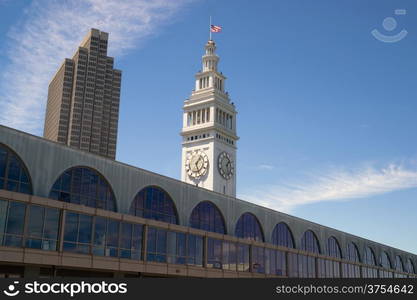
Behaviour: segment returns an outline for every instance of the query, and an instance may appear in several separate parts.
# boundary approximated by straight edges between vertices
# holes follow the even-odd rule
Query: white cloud
[[[79,43],[90,28],[96,28],[110,33],[109,48],[109,55],[115,56],[119,57],[131,49],[139,46],[143,39],[153,33],[162,25],[173,20],[176,14],[193,0],[52,0],[46,1],[35,0],[26,11],[25,21],[11,29],[9,35],[9,50],[8,56],[10,63],[0,71],[0,123],[5,125],[36,134],[40,134],[42,128],[47,95],[48,83],[64,58],[71,57]]]
[[[265,164],[260,164],[257,168],[261,170],[273,170],[275,167],[271,165]]]
[[[314,173],[299,181],[282,184],[255,187],[242,193],[239,198],[249,201],[274,209],[285,212],[289,212],[294,208],[301,205],[309,204],[326,201],[344,201],[348,199],[363,198],[395,191],[417,187],[417,169],[414,164],[409,162],[407,167],[402,164],[393,163],[383,167],[368,166],[353,170],[331,170],[327,172]]]

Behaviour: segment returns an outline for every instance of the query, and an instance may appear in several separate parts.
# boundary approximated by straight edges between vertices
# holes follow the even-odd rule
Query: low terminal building
[[[226,195],[215,192],[93,154],[72,148],[0,125],[0,277],[157,277],[327,277],[416,277],[416,255],[257,205]]]

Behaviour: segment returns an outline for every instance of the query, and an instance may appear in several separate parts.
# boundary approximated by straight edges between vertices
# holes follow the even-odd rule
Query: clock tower
[[[185,100],[183,108],[183,127],[181,132],[182,140],[182,156],[181,175],[182,181],[220,193],[236,197],[236,143],[239,138],[236,134],[236,116],[237,112],[234,105],[225,89],[226,77],[217,69],[219,58],[216,54],[216,43],[210,39],[205,46],[205,53],[202,58],[202,70],[195,75],[195,87],[189,98]]]

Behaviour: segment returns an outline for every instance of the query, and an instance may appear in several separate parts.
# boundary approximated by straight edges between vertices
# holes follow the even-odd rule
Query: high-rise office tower
[[[107,56],[108,33],[102,32],[96,29],[91,29],[72,58],[65,60],[49,84],[47,105],[44,130],[44,137],[51,140],[76,148],[94,153],[115,160],[120,97],[121,71],[113,68],[114,58]]]

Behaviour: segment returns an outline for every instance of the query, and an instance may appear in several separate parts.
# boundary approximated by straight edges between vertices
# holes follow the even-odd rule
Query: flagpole
[[[212,40],[212,30],[211,32],[212,19],[210,15],[209,33],[209,39]]]

